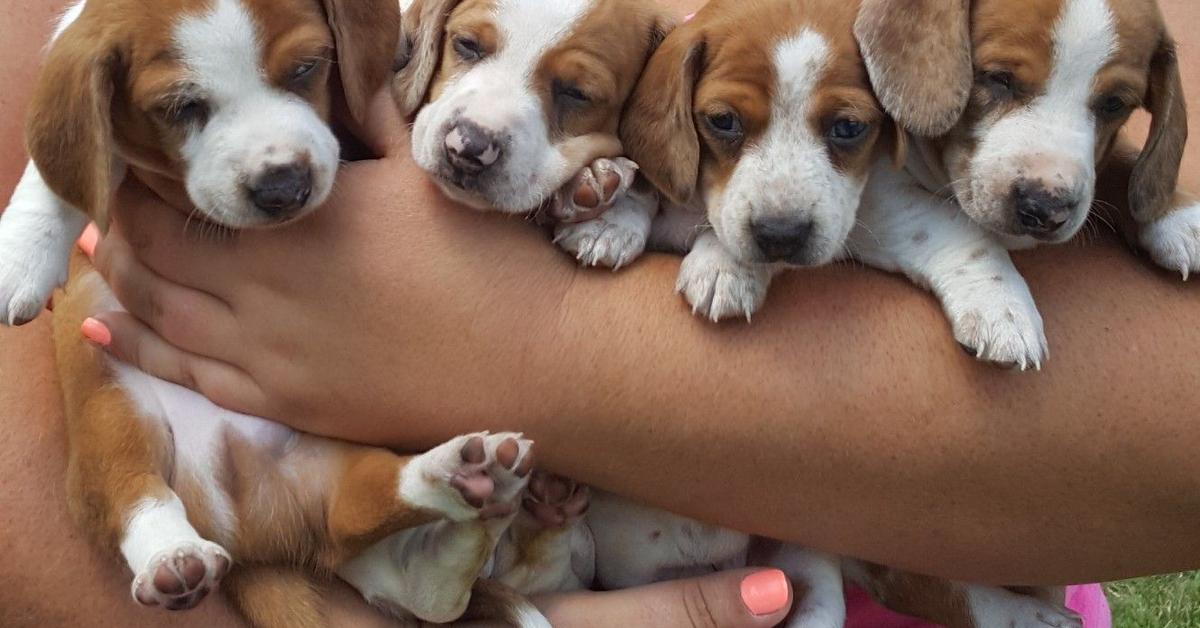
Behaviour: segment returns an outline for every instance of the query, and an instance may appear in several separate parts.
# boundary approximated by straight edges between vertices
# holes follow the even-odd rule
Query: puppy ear
[[[337,67],[347,106],[355,123],[364,124],[372,97],[386,84],[396,56],[400,33],[400,10],[396,0],[323,0],[326,18],[334,37],[337,54]]]
[[[932,137],[943,135],[955,125],[967,106],[974,78],[971,53],[969,0],[864,0],[855,27],[855,34],[861,49],[872,84],[885,110],[910,131],[918,135]]]
[[[699,174],[700,145],[693,117],[693,97],[705,54],[705,43],[701,31],[693,22],[682,25],[665,38],[648,63],[625,108],[620,125],[620,135],[627,156],[637,162],[643,175],[673,202],[684,203],[694,194]]]
[[[107,226],[108,207],[113,190],[114,146],[111,111],[115,74],[119,61],[117,51],[105,43],[105,37],[90,27],[86,17],[82,17],[66,29],[50,48],[30,104],[26,128],[27,151],[46,184],[62,200],[87,214],[103,228]]]
[[[402,17],[403,28],[400,46],[402,53],[396,60],[395,69],[397,73],[393,85],[393,91],[403,115],[408,116],[415,112],[423,103],[439,64],[445,26],[449,15],[461,0],[414,0]]]
[[[887,140],[893,165],[897,169],[904,167],[907,161],[908,155],[908,133],[899,122],[889,119],[888,123]]]
[[[1130,178],[1129,201],[1134,217],[1140,222],[1151,221],[1167,213],[1171,207],[1188,133],[1187,124],[1187,111],[1174,42],[1165,33],[1158,49],[1151,62],[1150,78],[1146,99],[1146,107],[1152,115],[1152,120],[1148,140],[1135,164]]]

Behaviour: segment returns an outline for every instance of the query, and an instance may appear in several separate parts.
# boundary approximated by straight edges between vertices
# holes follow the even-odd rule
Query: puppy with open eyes
[[[876,2],[858,23],[861,36],[868,44],[867,64],[886,109],[910,121],[913,133],[936,139],[917,139],[904,171],[883,170],[868,188],[860,219],[873,228],[852,238],[854,254],[873,266],[902,272],[939,296],[959,342],[984,360],[1036,367],[1049,355],[1041,317],[1022,277],[1012,264],[1007,251],[1073,238],[1088,219],[1096,195],[1098,175],[1113,202],[1130,207],[1130,215],[1110,216],[1136,232],[1136,239],[1159,265],[1185,276],[1200,268],[1200,202],[1175,188],[1187,134],[1186,109],[1173,43],[1154,0],[1034,0],[1018,3],[988,0],[949,4],[928,22],[914,26],[921,35],[901,44],[878,30],[901,13],[899,2]],[[1118,131],[1136,108],[1146,108],[1153,117],[1150,135],[1141,155],[1117,142]]]
[[[416,457],[307,435],[272,422],[223,410],[202,396],[110,359],[79,336],[92,312],[121,309],[104,280],[77,255],[54,315],[55,346],[67,420],[69,510],[97,546],[121,557],[132,574],[131,595],[138,604],[170,610],[192,609],[222,583],[248,621],[264,628],[316,628],[326,625],[321,585],[334,572],[359,590],[367,600],[399,617],[445,622],[462,616],[480,573],[516,511],[531,468],[530,443],[514,434],[466,434]],[[32,160],[0,222],[0,316],[10,324],[33,318],[67,274],[68,252],[89,218],[103,225],[113,190],[128,173],[206,221],[231,229],[275,226],[301,218],[322,204],[330,194],[339,159],[339,143],[330,126],[332,110],[345,108],[351,128],[363,122],[369,100],[386,84],[397,49],[400,15],[394,0],[173,0],[148,8],[136,0],[89,0],[75,4],[62,18],[34,93],[26,139]],[[519,626],[546,626],[536,609],[502,596],[492,609]]]
[[[396,81],[395,94],[405,115],[416,114],[412,132],[413,158],[449,197],[477,210],[544,215],[556,224],[555,238],[559,245],[586,263],[620,267],[642,253],[656,199],[650,190],[633,186],[637,164],[623,157],[617,129],[623,107],[651,52],[670,27],[672,21],[651,3],[621,0],[409,0],[404,19],[408,55]]]
[[[813,249],[795,253],[813,261],[837,255],[854,223],[855,211],[876,153],[897,152],[900,133],[875,99],[853,30],[859,7],[854,3],[825,0],[712,0],[691,19],[671,32],[653,55],[626,108],[620,131],[627,151],[641,166],[641,172],[670,199],[685,199],[668,205],[653,223],[652,246],[692,247],[680,276],[702,279],[701,274],[732,267],[731,273],[743,272],[723,241],[731,235],[748,231],[772,251],[790,246],[783,234],[802,218],[809,219]],[[797,598],[788,626],[835,628],[845,623],[843,577],[857,581],[893,609],[955,627],[1011,626],[1032,628],[1080,626],[1079,620],[1061,607],[1061,591],[1027,595],[1000,588],[930,578],[829,555],[692,520],[587,488],[559,476],[534,474],[524,508],[498,548],[494,577],[522,591],[569,590],[594,583],[603,589],[623,588],[746,564],[778,566],[792,579]],[[711,283],[693,287],[713,293],[725,289],[719,272]],[[713,230],[696,231],[706,218],[713,220]]]

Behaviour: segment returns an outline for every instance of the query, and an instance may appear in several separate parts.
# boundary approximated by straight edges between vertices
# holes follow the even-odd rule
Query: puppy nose
[[[813,228],[812,220],[793,218],[766,218],[751,221],[751,230],[755,241],[767,261],[786,261],[795,259],[807,248]]]
[[[1073,195],[1064,191],[1050,191],[1040,181],[1020,180],[1013,185],[1012,198],[1020,224],[1032,235],[1046,235],[1054,233],[1066,224],[1077,202]]]
[[[285,217],[303,207],[309,199],[312,189],[312,174],[310,166],[296,164],[269,167],[248,186],[251,199],[258,209],[269,216],[278,218]]]
[[[447,157],[453,166],[462,171],[470,173],[479,173],[496,162],[501,157],[501,148],[484,130],[474,123],[463,121],[454,126],[447,135],[445,139],[445,146]]]

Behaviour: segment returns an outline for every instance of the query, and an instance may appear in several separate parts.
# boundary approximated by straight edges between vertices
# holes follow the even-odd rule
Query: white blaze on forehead
[[[501,51],[488,61],[503,68],[506,75],[512,79],[520,77],[527,79],[532,76],[542,58],[548,50],[568,36],[595,0],[496,0],[494,10],[495,23],[501,35]]]
[[[754,219],[772,216],[798,216],[813,220],[813,241],[822,257],[839,248],[854,222],[855,211],[865,181],[839,172],[833,163],[824,139],[811,128],[809,119],[813,109],[815,88],[829,68],[832,52],[826,39],[815,31],[805,28],[795,35],[777,43],[772,53],[775,76],[767,128],[758,142],[747,147],[730,177],[729,184],[718,199],[708,199],[710,219],[723,243],[731,250],[753,250],[747,225]]]
[[[1089,101],[1093,84],[1097,74],[1117,50],[1117,36],[1114,17],[1105,0],[1067,0],[1052,33],[1053,51],[1053,66],[1045,91],[1048,104],[1086,105]]]
[[[184,17],[176,26],[174,39],[183,64],[190,70],[188,77],[212,99],[219,101],[232,100],[264,87],[266,78],[260,64],[262,46],[253,18],[238,0],[214,0],[211,10],[203,14]]]

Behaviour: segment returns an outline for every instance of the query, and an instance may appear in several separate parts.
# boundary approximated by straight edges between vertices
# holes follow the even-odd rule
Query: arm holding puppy
[[[1190,323],[1200,312],[1195,290],[1137,261],[1112,240],[1018,257],[1056,340],[1055,360],[1039,375],[1008,374],[975,364],[954,347],[937,305],[901,280],[841,267],[786,276],[753,326],[714,328],[693,320],[671,291],[678,260],[653,256],[616,276],[578,270],[523,224],[449,208],[405,154],[385,160],[348,166],[331,206],[295,227],[217,243],[184,236],[183,217],[151,209],[145,194],[128,193],[98,258],[127,305],[159,333],[151,334],[129,318],[105,317],[115,333],[114,351],[165,377],[190,383],[221,403],[316,432],[416,449],[475,428],[521,429],[539,442],[541,461],[555,471],[700,518],[924,572],[981,581],[1059,583],[1180,569],[1200,565],[1200,467],[1192,454],[1200,442],[1190,422],[1200,399],[1195,359],[1200,339]],[[1188,88],[1199,84],[1200,58],[1184,43],[1180,56]],[[1181,187],[1200,190],[1196,143],[1185,159]],[[1194,7],[1165,1],[1167,14],[1185,24]]]

